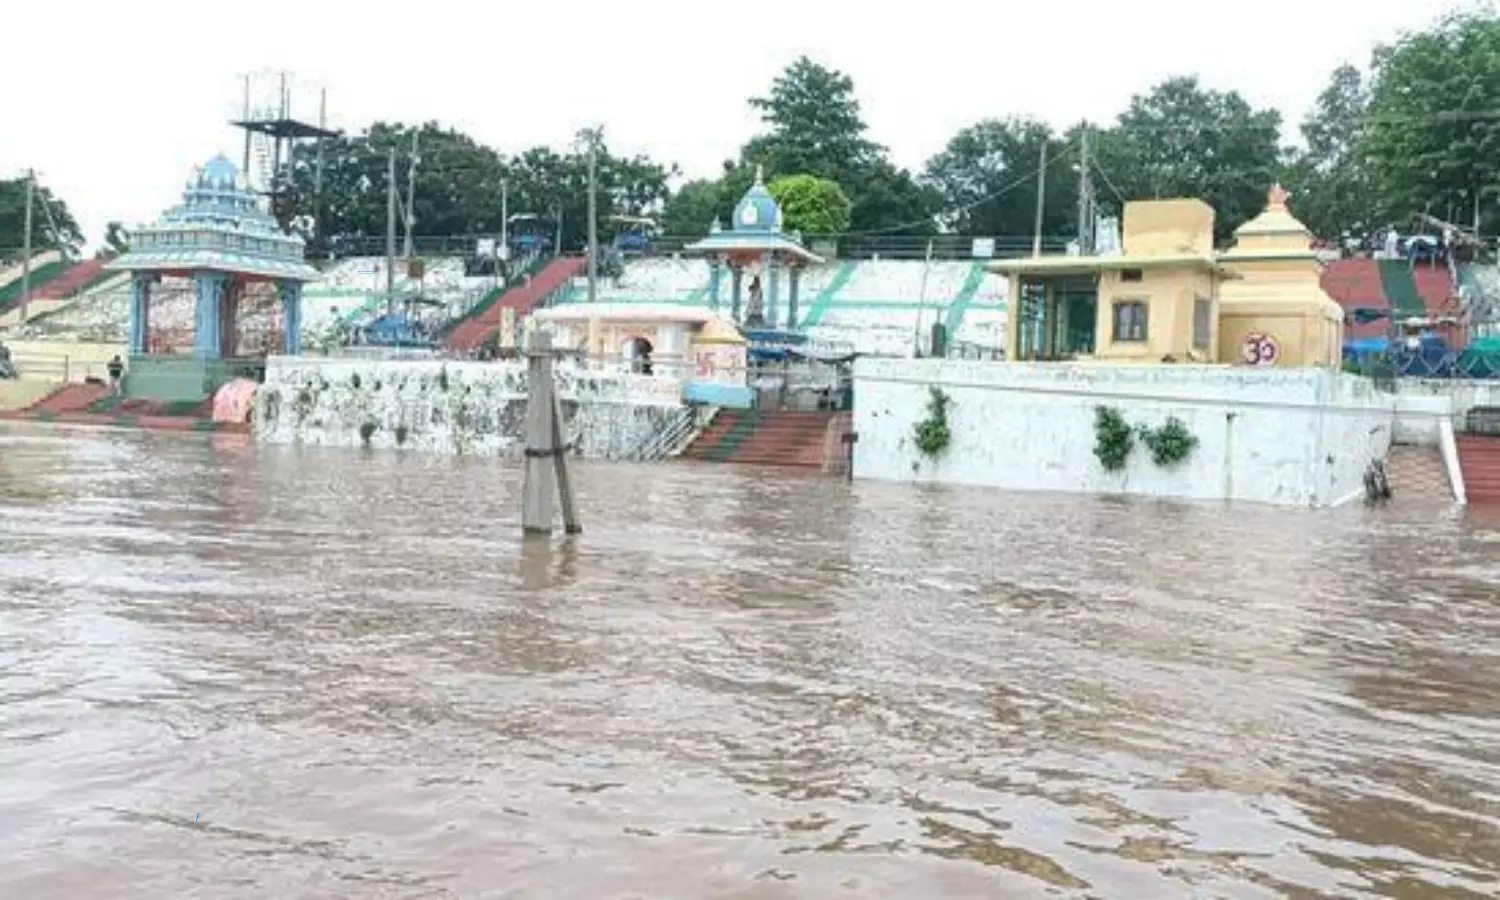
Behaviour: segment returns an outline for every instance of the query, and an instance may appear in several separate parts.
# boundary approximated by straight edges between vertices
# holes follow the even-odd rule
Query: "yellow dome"
[[[694,339],[696,343],[738,345],[743,345],[747,343],[736,327],[719,316],[715,315],[704,322],[703,326]]]

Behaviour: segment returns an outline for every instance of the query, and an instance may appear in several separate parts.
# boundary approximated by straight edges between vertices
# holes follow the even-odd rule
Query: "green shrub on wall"
[[[928,416],[915,426],[915,441],[918,449],[927,457],[935,457],[943,453],[951,443],[951,433],[947,417],[947,411],[952,399],[945,393],[936,387],[929,387]]]
[[[1181,420],[1170,415],[1164,424],[1154,429],[1143,425],[1139,430],[1142,441],[1151,452],[1153,461],[1157,465],[1163,467],[1173,467],[1191,455],[1198,444],[1198,440]]]
[[[1173,467],[1189,457],[1198,445],[1198,441],[1183,421],[1174,416],[1169,416],[1164,424],[1155,428],[1144,425],[1132,428],[1118,408],[1098,406],[1095,411],[1095,456],[1106,471],[1120,471],[1125,467],[1137,437],[1146,445],[1156,465],[1165,468]]]
[[[1101,405],[1095,408],[1095,439],[1094,454],[1104,469],[1111,472],[1118,471],[1124,468],[1134,445],[1134,433],[1118,409]]]

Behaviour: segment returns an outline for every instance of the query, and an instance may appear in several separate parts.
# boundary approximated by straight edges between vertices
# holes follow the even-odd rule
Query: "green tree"
[[[122,223],[118,221],[109,221],[107,225],[102,249],[100,255],[107,258],[117,257],[129,251],[129,241]]]
[[[1477,12],[1451,15],[1427,31],[1410,34],[1376,52],[1364,138],[1382,210],[1392,219],[1403,219],[1418,211],[1468,221],[1477,214],[1486,232],[1500,227],[1495,200],[1500,194],[1500,67],[1500,16]]]
[[[943,207],[943,198],[932,186],[922,183],[910,172],[881,159],[855,173],[848,192],[858,200],[851,215],[850,228],[856,232],[889,235],[930,235],[937,231],[937,214]]]
[[[682,184],[666,203],[661,222],[662,233],[676,237],[687,238],[696,238],[706,233],[712,220],[721,214],[721,204],[722,180],[695,179]]]
[[[725,161],[719,178],[711,180],[701,179],[685,183],[664,205],[663,228],[665,233],[682,238],[697,238],[706,234],[716,217],[724,227],[730,227],[733,208],[753,184],[755,166],[733,161]]]
[[[44,184],[36,183],[33,194],[31,246],[34,252],[60,250],[74,256],[85,241],[83,234],[67,205]],[[0,259],[18,254],[25,244],[25,216],[26,180],[19,178],[10,180],[0,179]]]
[[[781,207],[784,229],[808,236],[836,235],[848,231],[852,203],[839,184],[829,179],[805,174],[780,177],[768,185],[769,191]]]
[[[885,150],[865,137],[867,129],[849,75],[823,66],[803,55],[776,77],[768,94],[749,101],[770,131],[749,141],[741,154],[746,162],[764,164],[767,171],[808,173],[837,181],[880,158]]]
[[[1034,232],[1037,197],[1037,172],[1044,143],[1047,148],[1043,234],[1071,234],[1076,231],[1077,177],[1077,153],[1044,123],[1030,119],[987,119],[963,129],[928,163],[924,177],[941,195],[946,225],[958,234],[978,236],[1030,236]]]
[[[749,100],[769,129],[744,145],[735,174],[740,177],[759,163],[767,173],[812,175],[839,183],[853,202],[849,226],[857,232],[926,233],[932,230],[933,195],[908,172],[890,164],[885,148],[869,139],[852,80],[847,74],[820,64],[801,56],[776,77],[767,95]],[[734,180],[726,179],[726,192],[733,193]]]
[[[388,155],[395,150],[400,203],[405,203],[414,133],[418,158],[414,203],[414,233],[426,236],[493,234],[502,230],[502,184],[508,192],[509,213],[531,213],[550,219],[561,217],[564,247],[573,251],[585,246],[587,226],[587,149],[581,142],[562,151],[540,145],[508,159],[463,133],[431,123],[418,126],[378,122],[361,133],[328,141],[324,148],[321,200],[315,189],[318,152],[314,145],[300,145],[281,181],[288,187],[286,208],[278,211],[284,222],[318,220],[325,240],[383,236],[386,232]],[[596,161],[601,239],[609,239],[613,214],[644,215],[657,213],[669,195],[668,183],[676,169],[642,156],[614,157],[601,139]]]
[[[1195,77],[1174,77],[1133,98],[1112,129],[1099,135],[1094,147],[1095,159],[1124,199],[1182,197],[1200,197],[1216,209],[1216,231],[1221,239],[1264,208],[1266,192],[1281,174],[1280,113],[1273,109],[1254,109],[1240,94],[1204,88]]]
[[[1378,203],[1367,157],[1365,132],[1369,95],[1363,74],[1351,64],[1338,67],[1300,128],[1305,146],[1293,156],[1286,170],[1286,182],[1293,194],[1295,214],[1316,234],[1332,240],[1347,235],[1366,235],[1378,225]]]

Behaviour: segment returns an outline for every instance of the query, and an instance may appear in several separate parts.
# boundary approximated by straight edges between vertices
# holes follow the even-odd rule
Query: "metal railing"
[[[682,444],[689,434],[695,430],[698,415],[696,407],[687,406],[672,412],[662,426],[642,443],[631,456],[633,460],[648,462],[658,461],[672,455]]]
[[[1354,359],[1346,358],[1342,367],[1346,372],[1372,378],[1378,386],[1393,385],[1397,378],[1462,379],[1485,380],[1500,379],[1500,352],[1450,349],[1439,351],[1394,349],[1390,351],[1366,354]]]
[[[815,252],[844,259],[873,259],[915,260],[930,257],[939,260],[969,260],[979,258],[974,255],[976,241],[993,241],[993,258],[1011,258],[1029,255],[1033,248],[1033,237],[1029,235],[984,236],[947,234],[927,236],[848,234],[844,235],[803,236],[803,243]],[[413,253],[418,256],[439,257],[473,257],[477,251],[478,239],[495,235],[420,235],[413,238]],[[339,239],[330,252],[312,260],[315,264],[344,258],[384,256],[386,248],[385,236],[355,235]],[[688,246],[704,238],[707,233],[694,235],[667,235],[654,237],[646,247],[621,250],[625,259],[662,257],[680,253]],[[1065,252],[1070,237],[1050,235],[1042,238],[1042,252],[1049,254]],[[583,254],[585,247],[564,247],[566,253]],[[613,250],[605,243],[600,251]]]

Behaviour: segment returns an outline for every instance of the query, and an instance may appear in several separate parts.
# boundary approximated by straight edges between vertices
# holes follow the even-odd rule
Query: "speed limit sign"
[[[1243,361],[1251,365],[1262,366],[1274,365],[1279,357],[1279,344],[1273,336],[1257,332],[1252,332],[1246,336],[1242,348],[1242,355]]]

